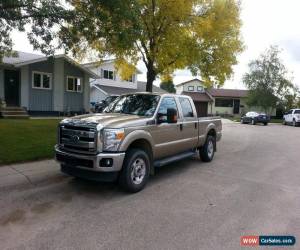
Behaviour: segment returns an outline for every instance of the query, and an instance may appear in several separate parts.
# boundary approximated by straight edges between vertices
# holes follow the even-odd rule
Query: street
[[[58,164],[52,160],[16,165],[9,167],[0,167],[0,235],[1,249],[181,249],[241,249],[240,237],[244,235],[294,235],[298,241],[295,246],[286,249],[299,249],[300,229],[300,128],[275,124],[267,126],[226,123],[223,127],[223,136],[214,159],[211,163],[203,163],[198,158],[181,161],[159,169],[143,191],[135,194],[126,194],[115,185],[90,182],[69,177],[60,173]]]

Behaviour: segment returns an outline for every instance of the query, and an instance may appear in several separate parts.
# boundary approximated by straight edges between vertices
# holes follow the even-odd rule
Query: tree
[[[236,0],[118,0],[111,1],[99,0],[89,0],[83,1],[67,0],[73,7],[74,18],[61,30],[60,36],[66,48],[72,51],[74,55],[86,53],[92,50],[101,58],[110,55],[116,58],[117,66],[124,78],[133,73],[128,65],[135,65],[139,60],[143,61],[147,69],[147,84],[146,91],[152,91],[153,81],[158,77],[169,75],[176,69],[189,68],[194,75],[199,74],[208,85],[212,83],[220,86],[232,73],[232,65],[237,63],[236,56],[243,48],[240,36],[240,6]]]
[[[43,52],[48,54],[54,51],[58,46],[54,45],[53,41],[56,36],[56,33],[54,29],[56,24],[61,24],[63,20],[66,20],[71,17],[72,12],[68,10],[56,0],[0,0],[0,63],[4,56],[10,56],[15,54],[12,49],[13,44],[11,37],[11,32],[15,29],[21,32],[25,31],[27,26],[30,25],[31,27],[27,33],[29,40],[35,49],[39,48]]]
[[[160,88],[168,92],[169,93],[176,93],[176,90],[172,80],[168,80],[166,81],[162,81],[160,84]]]
[[[288,72],[286,68],[279,57],[280,51],[277,46],[272,46],[264,52],[266,53],[261,54],[259,58],[250,62],[248,66],[249,66],[249,73],[244,74],[243,80],[244,84],[248,87],[249,91],[247,102],[248,106],[259,106],[263,108],[265,112],[269,112],[271,108],[275,108],[279,104],[284,103],[286,97],[290,99],[289,96],[292,95],[295,89],[288,75]]]

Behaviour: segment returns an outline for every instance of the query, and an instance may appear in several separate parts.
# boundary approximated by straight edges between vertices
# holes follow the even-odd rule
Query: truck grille
[[[79,125],[62,125],[60,126],[59,135],[59,141],[60,147],[66,150],[74,152],[83,153],[88,153],[92,154],[96,152],[97,150],[97,132],[96,127],[85,126]]]

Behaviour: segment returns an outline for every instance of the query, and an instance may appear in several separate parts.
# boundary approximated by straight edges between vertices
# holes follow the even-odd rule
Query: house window
[[[233,99],[216,99],[215,102],[215,107],[233,107]]]
[[[106,79],[114,80],[114,71],[107,70],[103,70],[103,78]]]
[[[32,77],[32,88],[39,89],[51,89],[51,74],[49,73],[37,72],[33,72]]]
[[[82,92],[82,83],[81,78],[71,76],[67,76],[67,91],[72,92]]]
[[[188,91],[194,91],[194,86],[188,86]]]
[[[203,86],[197,86],[197,91],[199,92],[203,92]]]

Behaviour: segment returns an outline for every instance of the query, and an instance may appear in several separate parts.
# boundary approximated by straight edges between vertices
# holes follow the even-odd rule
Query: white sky
[[[242,36],[246,47],[244,52],[238,58],[238,65],[234,66],[234,74],[232,78],[225,83],[224,88],[244,88],[242,81],[242,76],[247,70],[247,65],[249,61],[256,58],[267,48],[271,45],[278,45],[283,51],[281,56],[286,66],[294,78],[294,82],[300,87],[300,0],[242,0],[242,9],[241,18],[243,23],[242,30]],[[39,53],[38,51],[33,51],[32,47],[27,40],[26,35],[22,33],[14,32],[13,35],[14,49],[26,52]],[[193,78],[187,70],[175,71],[174,83],[176,84]],[[138,66],[145,73],[145,68],[141,62]],[[145,74],[139,76],[139,80],[145,80]]]

